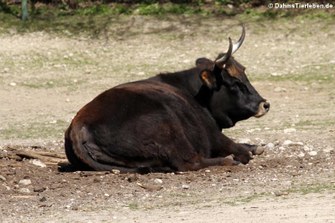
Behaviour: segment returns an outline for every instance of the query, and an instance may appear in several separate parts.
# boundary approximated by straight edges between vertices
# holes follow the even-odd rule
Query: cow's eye
[[[248,93],[249,92],[246,86],[247,85],[242,84],[244,83],[238,82],[236,83],[238,84],[236,84],[241,92],[244,93]]]

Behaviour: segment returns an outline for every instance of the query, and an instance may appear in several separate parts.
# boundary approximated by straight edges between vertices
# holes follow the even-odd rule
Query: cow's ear
[[[204,85],[210,89],[213,90],[217,89],[217,85],[215,76],[213,72],[209,70],[205,69],[200,72],[200,78],[203,84]]]
[[[196,64],[196,68],[197,67],[200,69],[210,69],[214,66],[214,62],[213,61],[208,59],[204,57],[202,58],[198,58],[195,63]]]

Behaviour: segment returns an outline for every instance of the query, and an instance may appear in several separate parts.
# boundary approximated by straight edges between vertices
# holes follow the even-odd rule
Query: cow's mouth
[[[266,101],[264,101],[260,103],[258,109],[257,113],[253,116],[257,118],[264,116],[269,110],[270,108],[270,103]]]

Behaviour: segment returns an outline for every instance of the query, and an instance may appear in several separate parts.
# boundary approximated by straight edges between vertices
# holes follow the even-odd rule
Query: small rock
[[[191,187],[189,185],[183,184],[182,187],[182,189],[189,189]]]
[[[283,146],[295,146],[296,145],[301,146],[305,145],[301,142],[294,142],[290,140],[286,140],[283,142]]]
[[[242,144],[250,144],[251,142],[252,141],[248,138],[241,138],[243,139],[239,139],[238,142]]]
[[[35,192],[42,192],[46,190],[46,188],[44,187],[36,187],[32,190]]]
[[[278,196],[288,195],[289,193],[286,191],[280,191],[278,192],[274,192],[275,195]]]
[[[38,200],[41,202],[45,202],[47,200],[46,197],[43,196],[43,197]]]
[[[15,82],[11,82],[9,85],[13,87],[15,87],[17,84]]]
[[[328,153],[332,152],[332,151],[335,149],[329,146],[327,147],[324,149],[323,148],[323,152]]]
[[[162,184],[164,182],[160,179],[157,178],[153,181],[157,184]]]
[[[94,178],[93,181],[93,183],[98,183],[102,181],[98,178]]]
[[[29,194],[30,192],[31,191],[27,188],[21,188],[17,191],[20,193],[25,194]]]
[[[290,140],[285,140],[282,145],[284,146],[288,146],[294,143]]]
[[[31,184],[31,180],[29,179],[23,179],[19,181],[19,184],[26,186]]]
[[[288,91],[284,88],[280,87],[276,87],[274,90],[274,92],[285,92]]]
[[[29,161],[31,163],[36,166],[43,168],[47,167],[45,166],[47,165],[40,160],[36,159],[33,159]]]
[[[307,153],[311,156],[316,156],[317,154],[317,152],[315,151],[311,151]]]
[[[309,146],[306,145],[303,147],[304,151],[312,151],[312,148]]]
[[[264,153],[265,149],[264,147],[258,147],[251,153],[254,155],[260,155]]]
[[[79,206],[77,205],[73,205],[71,208],[71,210],[75,210],[75,211],[79,210]]]
[[[298,157],[303,158],[305,155],[305,153],[301,152],[298,154]]]
[[[296,129],[294,128],[288,128],[283,130],[285,134],[292,133],[296,132]]]
[[[120,174],[120,170],[116,169],[112,169],[111,173],[112,171],[112,173],[117,175]]]
[[[4,176],[0,175],[0,180],[2,181],[6,181],[6,178]]]
[[[151,185],[147,184],[145,185],[138,182],[137,185],[140,187],[149,191],[158,191],[162,189],[163,188],[160,184],[159,186],[157,185]]]
[[[282,76],[282,74],[276,72],[272,72],[271,75],[272,76],[276,77],[277,76]]]
[[[268,145],[267,143],[265,147],[268,149],[273,149],[275,145],[272,143],[268,143]]]
[[[283,151],[287,149],[284,147],[279,147],[279,150]]]
[[[206,168],[205,173],[210,173],[211,172],[208,168],[207,170]]]
[[[131,182],[129,183],[137,181],[139,179],[137,175],[135,174],[132,175],[126,178],[128,182]]]

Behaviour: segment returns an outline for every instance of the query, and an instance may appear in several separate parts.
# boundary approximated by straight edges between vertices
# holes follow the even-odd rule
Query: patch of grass
[[[312,193],[322,193],[327,191],[331,191],[335,192],[335,184],[333,183],[329,183],[325,184],[310,184],[312,185],[294,187],[288,190],[287,191],[287,192],[292,193],[299,193],[303,195],[304,195]]]
[[[306,185],[299,185],[295,187],[282,191],[280,192],[284,192],[288,194],[295,193],[305,195],[313,193],[321,193],[329,191],[335,191],[335,184],[331,183],[326,183],[328,184],[313,184],[305,186]],[[223,203],[232,206],[236,206],[244,204],[249,203],[258,199],[271,196],[275,196],[271,193],[261,193],[257,194],[254,194],[249,196],[245,196],[237,197],[225,200],[223,200]]]
[[[305,82],[309,84],[316,82],[321,83],[325,83],[323,84],[334,82],[335,79],[333,74],[328,73],[328,74],[309,73],[304,73],[306,74],[292,74],[277,76],[271,76],[269,79],[269,80],[274,81],[290,81]]]
[[[247,8],[242,11],[242,13],[239,13],[238,16],[241,20],[250,22],[251,21],[264,21],[268,20],[289,19],[295,18],[298,20],[311,19],[315,20],[316,19],[321,19],[325,22],[326,21],[331,22],[335,18],[335,14],[330,11],[326,10],[316,10],[312,9],[308,10],[309,9],[303,10],[290,10],[274,9],[270,9],[262,7],[258,8]]]
[[[79,9],[75,12],[80,15],[86,15],[84,16],[93,15],[107,15],[112,13],[112,8],[107,5],[100,4],[98,5],[93,5],[95,6]]]
[[[237,206],[243,204],[249,203],[262,197],[270,195],[270,193],[258,193],[260,194],[255,194],[248,196],[246,196],[236,197],[229,200],[223,200],[223,203],[232,206]]]
[[[82,84],[86,81],[82,79],[78,80],[77,79],[73,80],[69,80],[65,78],[61,78],[57,79],[51,78],[45,79],[47,78],[30,78],[30,79],[23,82],[19,82],[18,85],[21,86],[36,89],[47,89],[63,87],[67,88],[69,90],[77,90],[80,86]]]
[[[56,121],[48,122],[29,122],[22,124],[12,124],[6,127],[3,127],[0,131],[0,135],[2,139],[42,139],[59,138],[63,137],[64,132],[67,127],[69,124],[68,122],[61,120],[54,120]]]
[[[335,120],[327,119],[329,120],[302,120],[297,123],[295,123],[295,126],[300,129],[310,129],[312,127],[318,127],[316,128],[321,129],[325,127],[330,127],[335,125]]]
[[[138,210],[140,208],[138,203],[134,202],[129,204],[128,205],[127,207],[131,210]]]
[[[205,12],[201,9],[202,8],[196,7],[192,6],[194,5],[184,4],[177,4],[169,3],[163,4],[155,3],[153,4],[141,4],[136,7],[133,12],[134,14],[145,15],[157,15],[178,14],[197,14]]]
[[[303,67],[298,70],[288,74],[279,75],[273,76],[265,75],[253,75],[250,79],[253,81],[265,81],[263,80],[272,81],[287,81],[304,82],[308,84],[311,84],[317,82],[317,83],[326,84],[334,84],[335,80],[335,76],[334,74],[335,68],[335,64],[323,64],[321,65],[312,65]]]

